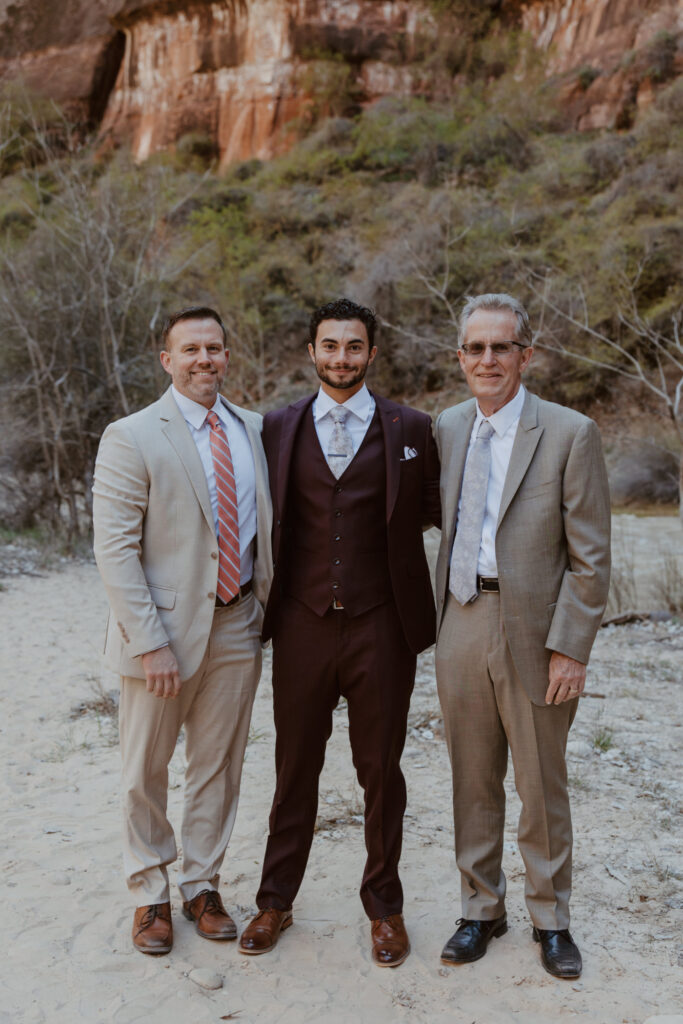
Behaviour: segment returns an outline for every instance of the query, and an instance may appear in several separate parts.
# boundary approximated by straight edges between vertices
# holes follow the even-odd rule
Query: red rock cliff
[[[138,159],[173,145],[188,132],[203,132],[216,142],[222,164],[251,157],[267,158],[286,147],[291,137],[285,125],[304,111],[309,85],[324,56],[328,66],[349,74],[358,103],[367,103],[387,94],[407,94],[424,89],[420,68],[413,59],[421,33],[431,18],[428,5],[417,0],[64,0],[58,5],[48,0],[0,0],[0,78],[21,75],[32,85],[102,126],[103,136],[130,140]],[[499,0],[501,19],[524,28],[549,55],[550,72],[563,76],[565,96],[580,128],[625,124],[652,95],[653,81],[636,57],[660,33],[666,33],[667,60],[676,62],[675,39],[683,31],[683,0]]]
[[[548,71],[561,75],[577,69],[584,70],[579,80],[568,81],[564,96],[573,109],[577,127],[587,129],[625,125],[638,107],[646,106],[651,101],[656,80],[667,72],[660,64],[667,57],[674,63],[673,72],[681,73],[681,36],[683,32],[683,0],[530,0],[505,0],[503,6],[511,13],[515,10],[522,27],[549,56]]]

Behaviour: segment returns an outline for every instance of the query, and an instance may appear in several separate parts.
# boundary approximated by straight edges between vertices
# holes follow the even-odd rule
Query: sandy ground
[[[431,652],[421,659],[403,764],[409,791],[402,870],[412,954],[397,970],[379,970],[370,959],[368,927],[357,894],[364,859],[360,792],[352,777],[345,708],[339,707],[322,781],[318,828],[305,881],[295,906],[295,923],[272,954],[252,959],[238,955],[235,943],[219,944],[202,940],[182,917],[176,889],[173,894],[175,945],[170,956],[149,959],[132,950],[129,934],[133,910],[121,875],[118,752],[114,719],[103,712],[77,710],[117,684],[101,669],[100,653],[106,607],[95,567],[72,563],[39,576],[6,576],[0,596],[3,715],[0,728],[4,898],[0,1014],[1,1024],[109,1024],[199,1024],[222,1021],[328,1024],[450,1021],[454,1024],[544,1024],[580,1020],[596,1024],[639,1024],[657,1015],[683,1014],[681,919],[683,888],[680,829],[683,648],[683,621],[647,622],[601,629],[589,670],[588,690],[570,738],[569,764],[576,834],[572,932],[583,950],[585,967],[581,980],[562,983],[542,971],[524,905],[522,863],[515,844],[518,804],[510,771],[505,855],[510,929],[477,964],[456,968],[441,966],[438,955],[459,914],[459,884],[453,859],[448,758],[442,736]],[[274,775],[269,657],[256,701],[238,819],[222,875],[221,894],[240,925],[250,917],[260,872]],[[170,818],[178,824],[182,797],[183,751],[180,743],[171,766]],[[679,523],[655,520],[651,534],[681,549]],[[198,984],[197,968],[218,974],[223,987],[210,991]],[[619,529],[642,539],[643,527],[623,521]],[[644,546],[642,560],[649,564],[652,544]]]

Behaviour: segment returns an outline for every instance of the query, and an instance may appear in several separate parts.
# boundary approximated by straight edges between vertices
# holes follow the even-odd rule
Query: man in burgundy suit
[[[273,950],[281,931],[292,925],[292,905],[305,871],[316,820],[319,778],[332,725],[332,713],[341,695],[347,699],[352,757],[365,797],[365,841],[368,855],[359,895],[371,923],[372,955],[377,965],[395,967],[407,958],[410,948],[402,916],[403,894],[398,872],[407,791],[400,767],[417,654],[435,641],[435,608],[422,537],[423,526],[440,523],[439,464],[429,416],[370,393],[363,380],[374,355],[375,315],[368,309],[343,298],[317,309],[311,318],[309,351],[322,385],[317,393],[265,416],[263,434],[273,501],[273,554],[275,573],[263,627],[262,639],[274,638],[273,680],[277,779],[256,915],[240,938],[240,952],[254,955]]]

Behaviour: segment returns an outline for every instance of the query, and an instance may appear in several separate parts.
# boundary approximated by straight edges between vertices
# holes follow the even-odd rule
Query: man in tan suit
[[[545,969],[557,977],[578,977],[582,958],[569,932],[572,836],[565,758],[566,740],[585,682],[586,666],[608,595],[610,515],[608,488],[598,429],[593,421],[565,407],[541,400],[523,389],[521,376],[532,356],[529,316],[518,301],[502,293],[469,298],[460,319],[459,360],[474,398],[442,412],[436,423],[436,438],[441,460],[442,537],[437,567],[437,680],[452,768],[456,857],[461,876],[462,920],[441,954],[444,963],[460,965],[483,957],[490,939],[507,931],[502,860],[505,813],[504,779],[510,749],[522,807],[517,838],[526,869],[526,900]]]
[[[108,426],[102,438],[95,468],[94,505],[95,556],[111,606],[106,643],[106,663],[121,675],[120,727],[125,813],[124,866],[128,884],[137,901],[133,927],[133,945],[143,953],[160,954],[170,951],[173,939],[167,866],[178,856],[173,831],[166,814],[169,765],[181,727],[185,729],[187,762],[179,882],[185,917],[195,922],[198,933],[208,939],[235,939],[237,931],[218,894],[219,872],[234,822],[252,706],[261,668],[260,630],[272,572],[270,538],[272,517],[265,459],[260,439],[261,417],[229,403],[218,394],[229,364],[224,328],[218,313],[208,307],[190,307],[172,316],[164,327],[161,361],[173,384],[157,402]]]

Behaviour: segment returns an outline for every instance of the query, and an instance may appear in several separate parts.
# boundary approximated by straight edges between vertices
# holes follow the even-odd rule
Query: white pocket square
[[[406,461],[417,457],[418,453],[417,449],[408,446],[404,446],[404,457],[402,461]]]

